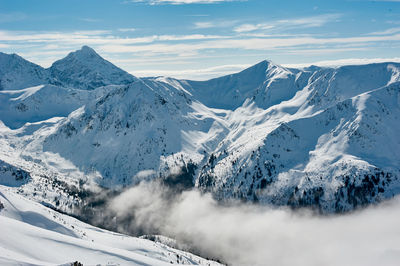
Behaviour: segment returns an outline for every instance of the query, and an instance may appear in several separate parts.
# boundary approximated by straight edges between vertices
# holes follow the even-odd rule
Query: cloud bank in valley
[[[121,230],[134,232],[137,228],[150,232],[159,232],[172,237],[192,247],[203,256],[218,258],[231,265],[396,265],[400,260],[400,228],[398,224],[400,216],[400,197],[373,207],[345,215],[335,216],[317,216],[306,210],[294,211],[287,209],[273,209],[266,207],[233,202],[222,205],[214,200],[209,194],[203,194],[194,190],[176,194],[157,183],[143,183],[138,186],[131,188],[110,201],[109,208],[119,221],[129,221],[129,225],[121,224]]]

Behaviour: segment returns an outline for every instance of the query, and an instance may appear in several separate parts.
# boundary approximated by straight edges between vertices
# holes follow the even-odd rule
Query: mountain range
[[[92,48],[85,46],[45,69],[16,55],[0,54],[0,142],[1,184],[15,187],[19,193],[67,212],[85,202],[85,196],[96,186],[106,189],[118,190],[148,180],[162,180],[167,184],[188,189],[194,187],[211,193],[219,200],[236,199],[267,204],[300,207],[308,206],[327,213],[348,211],[392,197],[400,193],[400,137],[400,63],[390,63],[334,67],[286,68],[266,60],[238,73],[205,81],[180,80],[166,77],[137,78],[101,58]]]

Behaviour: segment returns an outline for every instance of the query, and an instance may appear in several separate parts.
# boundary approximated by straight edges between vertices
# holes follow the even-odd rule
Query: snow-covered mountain
[[[400,63],[387,63],[331,68],[312,67],[301,69],[284,68],[269,61],[264,61],[239,73],[207,81],[189,81],[162,77],[154,78],[134,78],[104,60],[90,48],[84,47],[52,65],[50,69],[53,84],[0,92],[0,120],[4,122],[0,127],[0,160],[28,172],[32,179],[21,188],[35,200],[44,200],[64,210],[82,200],[80,196],[68,197],[74,191],[81,191],[93,183],[109,188],[118,188],[157,178],[213,192],[218,199],[237,198],[281,205],[312,206],[328,212],[351,210],[358,206],[383,200],[399,193],[400,161],[399,117],[400,113]],[[53,198],[34,190],[35,186],[47,187]]]
[[[0,226],[2,230],[0,237],[0,265],[72,265],[75,261],[88,265],[169,265],[174,264],[197,265],[221,265],[213,261],[207,260],[187,252],[180,251],[163,244],[144,239],[136,238],[97,228],[79,221],[69,216],[61,214],[42,205],[31,201],[14,192],[8,188],[0,185]]]
[[[281,98],[281,102],[266,109],[258,106],[269,106],[269,98],[256,96],[233,112],[247,113],[245,119],[240,119],[220,146],[209,158],[208,163],[204,165],[198,176],[198,185],[216,192],[222,197],[230,196],[288,205],[315,205],[324,210],[342,211],[390,197],[399,192],[399,149],[400,140],[398,136],[400,94],[399,71],[400,65],[391,63],[323,69],[313,68],[312,74],[298,72],[293,86],[298,88],[295,94],[285,98]],[[303,76],[309,76],[306,86],[300,86],[295,82]],[[267,85],[265,94],[271,89]],[[233,115],[236,120],[239,115]]]
[[[0,91],[0,113],[2,122],[9,127],[14,129],[22,126],[27,123],[32,123],[42,121],[56,117],[67,117],[71,112],[84,105],[91,100],[102,94],[108,88],[102,87],[92,91],[80,90],[45,84],[18,90],[6,90]]]
[[[0,53],[0,90],[20,90],[35,86],[46,84],[52,84],[57,86],[85,90],[92,90],[99,87],[110,85],[128,84],[136,80],[134,76],[117,67],[97,54],[93,49],[84,45],[81,49],[70,53],[64,58],[53,63],[50,68],[45,69],[40,66],[30,62],[15,54],[10,54]]]
[[[127,84],[133,82],[136,78],[99,56],[93,49],[87,46],[83,46],[80,50],[70,53],[64,58],[53,63],[53,65],[48,69],[52,76],[56,79],[57,85],[61,85],[65,87],[69,87],[77,89],[82,89],[91,90],[102,86],[120,84]]]
[[[46,70],[38,65],[30,62],[15,54],[7,54],[0,52],[0,90],[8,90],[21,89],[34,86],[43,84],[49,82],[49,76]]]
[[[307,83],[308,79],[312,73],[311,71],[302,71],[295,69],[288,69],[281,66],[277,65],[270,61],[265,60],[253,66],[238,73],[210,80],[205,82],[193,81],[189,81],[181,82],[183,86],[194,95],[195,98],[209,107],[233,110],[243,105],[246,99],[256,102],[258,107],[265,109],[271,106],[292,98],[299,88],[303,88]]]

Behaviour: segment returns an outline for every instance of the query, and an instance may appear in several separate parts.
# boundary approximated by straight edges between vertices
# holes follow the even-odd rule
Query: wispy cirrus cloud
[[[342,15],[340,14],[326,14],[322,15],[289,19],[284,19],[262,23],[254,24],[250,24],[248,23],[237,26],[232,30],[239,33],[248,32],[267,30],[279,30],[291,28],[305,28],[320,27],[326,24],[331,22],[338,21]]]
[[[335,13],[336,14],[325,14],[316,16],[304,17],[300,18],[288,19],[278,20],[277,23],[279,24],[291,26],[313,27],[319,27],[331,22],[339,20],[342,15],[343,14],[339,14]]]
[[[88,18],[80,18],[81,21],[93,23],[102,21],[100,19]]]
[[[0,31],[0,39],[3,41],[13,43],[17,42],[40,43],[52,43],[75,44],[85,44],[100,45],[109,44],[130,45],[144,43],[152,43],[158,41],[181,41],[198,40],[221,39],[228,38],[229,36],[195,34],[183,35],[156,35],[137,37],[132,38],[120,37],[113,35],[111,31],[103,30],[94,30],[92,31],[59,32],[40,32],[18,31]],[[122,32],[128,30],[124,29]]]
[[[400,63],[400,57],[394,57],[392,58],[348,58],[344,59],[328,60],[312,62],[307,63],[289,64],[283,64],[283,66],[287,67],[298,68],[307,67],[313,65],[325,67],[334,67],[348,65],[358,65],[374,63],[395,62]]]
[[[236,20],[217,20],[213,21],[203,21],[195,22],[194,25],[194,29],[199,29],[218,28],[227,28],[232,27],[238,23],[240,21]]]
[[[172,70],[154,69],[133,71],[130,73],[138,77],[161,76],[165,76],[177,78],[182,78],[189,77],[196,79],[205,79],[217,76],[225,75],[237,72],[242,70],[250,66],[249,64],[234,64],[230,65],[222,65],[213,67],[197,69]]]
[[[376,32],[371,34],[346,37],[328,37],[323,35],[279,33],[270,32],[267,34],[257,30],[237,32],[233,31],[229,34],[213,35],[199,34],[167,35],[151,35],[137,36],[136,31],[127,28],[112,31],[108,30],[74,31],[70,32],[54,31],[41,32],[29,31],[0,31],[0,48],[6,52],[17,52],[28,59],[45,66],[49,66],[54,61],[85,44],[91,46],[112,62],[121,62],[121,67],[131,72],[135,70],[137,75],[157,75],[156,70],[160,70],[172,61],[179,61],[184,71],[177,68],[176,72],[169,70],[160,71],[159,74],[183,78],[190,78],[213,77],[235,71],[231,70],[211,68],[207,69],[192,65],[208,58],[220,58],[225,65],[234,65],[235,61],[230,58],[235,58],[239,55],[247,55],[242,58],[269,58],[273,59],[270,55],[277,57],[299,57],[310,58],[328,54],[351,54],[372,51],[376,46],[394,49],[395,44],[400,45],[400,33],[393,29],[388,30],[384,33]],[[149,70],[139,69],[140,65],[147,65]],[[257,62],[246,59],[244,63]],[[218,66],[218,62],[213,63]]]
[[[207,14],[187,14],[183,16],[190,17],[208,17],[211,15]]]
[[[136,28],[119,28],[118,31],[123,32],[133,32],[137,30]]]
[[[246,38],[242,39],[238,38],[231,38],[201,41],[194,43],[155,43],[143,45],[137,45],[109,44],[100,46],[102,50],[109,52],[116,51],[131,53],[139,53],[146,52],[154,54],[167,54],[181,52],[189,52],[200,51],[208,49],[235,49],[252,50],[267,51],[279,49],[284,51],[286,49],[300,48],[306,45],[311,47],[307,48],[312,52],[312,47],[318,45],[328,45],[333,46],[330,52],[333,52],[333,48],[342,49],[342,45],[355,44],[360,48],[373,42],[392,41],[400,41],[400,34],[390,36],[376,36],[354,37],[332,38],[301,37],[281,38]],[[355,46],[350,49],[355,49]]]
[[[210,21],[205,21],[207,22],[197,22],[194,24],[194,28],[199,29],[204,29],[216,27],[216,24],[215,23]]]
[[[327,53],[331,53],[335,51],[359,51],[366,48],[369,44],[390,41],[400,41],[400,34],[382,35],[374,35],[350,37],[332,38],[310,36],[294,35],[286,35],[285,37],[278,35],[255,35],[251,36],[231,35],[206,35],[200,34],[178,35],[155,35],[130,38],[119,36],[110,31],[96,30],[98,31],[58,32],[30,32],[0,31],[0,37],[3,45],[14,46],[37,45],[42,50],[51,50],[48,45],[56,45],[64,50],[69,49],[74,49],[84,44],[91,45],[95,48],[111,54],[126,53],[136,54],[136,55],[144,53],[148,56],[153,56],[165,54],[175,55],[188,54],[193,55],[208,50],[237,49],[251,51],[267,51],[278,50],[292,55],[296,50],[311,54],[323,52],[322,47]]]
[[[0,38],[4,44],[23,44],[42,43],[51,44],[58,43],[62,45],[68,44],[72,45],[79,44],[86,44],[104,47],[111,47],[115,46],[115,51],[125,52],[136,51],[147,51],[162,52],[179,51],[179,49],[188,50],[192,51],[206,49],[233,48],[255,50],[264,50],[274,48],[294,47],[304,45],[316,45],[339,44],[343,45],[354,44],[364,44],[373,42],[394,41],[400,41],[400,33],[386,35],[378,34],[365,36],[345,37],[334,38],[326,37],[318,37],[310,35],[256,35],[245,36],[239,35],[210,35],[198,34],[176,35],[154,35],[129,38],[125,37],[120,37],[111,31],[105,30],[95,30],[93,31],[57,32],[8,31],[0,31]],[[196,41],[187,43],[184,41]]]
[[[369,35],[389,35],[400,32],[400,27],[396,27],[395,28],[391,28],[381,31],[373,32],[366,34]]]
[[[234,31],[240,33],[245,32],[249,32],[258,30],[262,30],[271,29],[275,27],[273,25],[265,24],[243,24],[234,28]]]

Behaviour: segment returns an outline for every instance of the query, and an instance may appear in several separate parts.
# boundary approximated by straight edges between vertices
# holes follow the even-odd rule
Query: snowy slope
[[[70,53],[64,58],[53,63],[53,65],[48,69],[52,76],[56,79],[56,84],[77,89],[84,89],[91,90],[101,86],[121,84],[127,84],[134,81],[135,77],[117,67],[101,57],[91,48],[87,46],[83,46],[81,49]]]
[[[324,211],[343,211],[391,197],[399,192],[399,132],[400,100],[399,92],[400,64],[386,63],[330,68],[311,67],[302,69],[290,69],[265,61],[239,73],[201,82],[160,77],[140,79],[128,77],[86,46],[52,65],[53,75],[59,79],[61,86],[43,86],[14,91],[0,92],[1,107],[0,118],[4,123],[0,128],[0,141],[2,145],[0,160],[31,173],[32,181],[23,187],[31,195],[35,184],[42,184],[47,180],[60,180],[81,189],[81,183],[88,184],[95,183],[108,188],[118,188],[154,178],[172,179],[212,192],[220,199],[232,197],[267,203],[314,206]],[[53,192],[65,198],[62,187],[55,186]],[[107,84],[120,84],[87,91],[78,89],[89,89]],[[54,204],[53,199],[43,196],[44,200]]]
[[[214,79],[205,82],[191,81],[182,81],[183,86],[194,95],[196,99],[210,107],[234,110],[242,105],[246,99],[251,99],[255,101],[258,106],[265,109],[273,105],[289,99],[293,97],[299,87],[304,87],[307,80],[311,73],[306,71],[301,71],[294,69],[288,69],[281,66],[277,65],[270,61],[263,61],[255,65],[238,73]]]
[[[157,176],[160,174],[167,175],[177,167],[182,167],[191,161],[199,163],[202,157],[208,141],[213,141],[214,135],[218,135],[219,131],[209,135],[211,127],[224,129],[217,120],[226,113],[216,114],[199,103],[191,107],[192,102],[188,96],[172,86],[167,94],[167,86],[154,81],[138,81],[126,86],[118,87],[91,103],[73,113],[59,124],[55,134],[48,136],[43,145],[43,151],[56,153],[69,160],[85,172],[98,171],[103,177],[101,184],[108,187],[138,183],[144,178]],[[201,138],[194,143],[193,135]],[[158,89],[163,90],[160,94]]]
[[[246,103],[235,111],[232,117],[233,127],[221,146],[211,155],[199,174],[198,185],[219,194],[219,198],[235,197],[278,204],[303,205],[314,205],[324,210],[335,211],[348,210],[361,205],[387,198],[399,193],[399,156],[396,152],[399,148],[398,128],[399,106],[399,84],[395,82],[399,80],[399,64],[373,64],[372,65],[343,67],[336,69],[319,69],[311,75],[305,87],[297,91],[293,98],[284,101],[267,109],[258,109],[256,103]],[[245,115],[245,119],[237,119]]]
[[[4,124],[11,128],[18,128],[22,126],[26,123],[32,123],[46,120],[55,117],[63,117],[67,116],[73,111],[84,105],[89,101],[103,94],[109,88],[105,87],[101,87],[93,91],[79,90],[51,85],[38,85],[40,86],[30,87],[19,90],[6,90],[0,91],[0,120],[2,120]]]
[[[215,262],[206,260],[192,254],[174,249],[148,240],[131,237],[100,229],[81,222],[71,217],[58,213],[39,204],[28,200],[21,196],[16,194],[6,187],[0,185],[0,201],[4,207],[0,211],[0,226],[2,230],[0,237],[0,264],[5,265],[57,265],[71,263],[77,260],[85,265],[167,265],[175,264],[196,265],[221,265]]]
[[[50,68],[45,69],[40,66],[30,62],[15,54],[10,54],[0,53],[0,90],[20,90],[31,87],[47,84],[52,84],[61,87],[65,87],[86,90],[91,90],[103,86],[112,85],[127,84],[133,82],[136,78],[101,57],[91,48],[84,45],[81,49],[70,53],[64,58],[53,63]]]
[[[252,199],[286,205],[316,205],[325,210],[348,210],[357,206],[389,198],[399,193],[399,160],[400,140],[398,136],[400,112],[399,105],[400,89],[399,82],[386,87],[348,99],[314,115],[286,122],[273,129],[268,119],[263,128],[270,131],[264,139],[262,144],[252,151],[246,150],[249,145],[229,146],[227,155],[222,151],[216,154],[214,159],[205,166],[200,175],[200,185],[218,191],[224,196],[235,194],[235,197]]]
[[[48,84],[49,76],[46,70],[39,66],[26,60],[19,56],[15,54],[6,54],[0,52],[0,90],[10,90],[21,89],[46,83]]]

